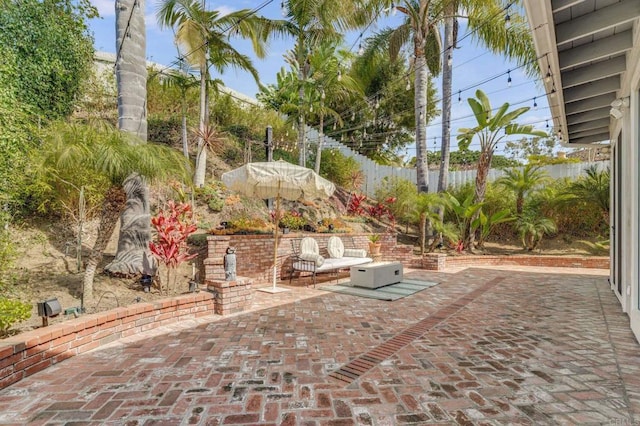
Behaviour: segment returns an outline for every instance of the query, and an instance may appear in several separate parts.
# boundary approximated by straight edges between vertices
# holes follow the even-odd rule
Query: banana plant
[[[455,215],[458,227],[462,244],[467,250],[472,252],[473,248],[471,247],[472,241],[471,236],[475,234],[478,224],[474,222],[474,218],[481,210],[485,203],[473,203],[474,195],[469,195],[465,200],[461,202],[454,196],[446,192],[445,200],[447,201],[447,206]]]

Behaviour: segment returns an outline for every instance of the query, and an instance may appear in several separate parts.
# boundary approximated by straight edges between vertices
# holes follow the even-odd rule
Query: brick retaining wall
[[[254,286],[266,285],[272,283],[272,271],[274,244],[272,235],[226,235],[222,236],[212,235],[207,237],[208,249],[207,259],[204,260],[205,272],[205,280],[224,280],[223,257],[228,246],[236,247],[236,253],[237,276],[252,278]],[[326,247],[328,239],[333,236],[343,237],[346,248],[350,246],[351,237],[356,248],[361,248],[368,251],[369,233],[338,234],[333,233],[291,233],[278,236],[277,267],[279,274],[279,279],[287,279],[289,274],[289,260],[293,254],[291,240],[306,237],[313,237],[321,248]],[[382,257],[383,261],[397,260],[402,261],[409,260],[412,255],[412,246],[399,246],[395,235],[389,234],[380,234]]]
[[[497,266],[504,265],[546,267],[565,267],[584,268],[609,269],[610,265],[610,261],[609,257],[597,256],[571,256],[517,255],[506,256],[490,255],[457,255],[449,256],[445,254],[435,253],[428,253],[423,256],[422,261],[414,263],[415,265],[420,264],[423,269],[432,270],[443,270],[448,267],[459,267],[479,265],[493,265]]]
[[[0,341],[0,389],[66,359],[99,347],[124,337],[179,321],[214,314],[214,296],[206,291],[148,303],[141,303],[95,314],[83,315],[78,318],[27,332]]]

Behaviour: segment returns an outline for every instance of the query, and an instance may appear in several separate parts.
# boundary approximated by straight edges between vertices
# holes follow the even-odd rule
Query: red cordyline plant
[[[356,216],[363,215],[365,211],[363,203],[364,203],[367,197],[363,194],[352,194],[351,198],[348,204],[347,213],[352,216]]]
[[[170,200],[166,209],[161,209],[156,216],[152,217],[151,222],[156,231],[156,240],[149,243],[151,253],[162,263],[167,267],[167,293],[169,293],[171,272],[174,276],[174,285],[175,283],[175,271],[180,264],[196,257],[197,254],[188,254],[187,238],[197,230],[191,205],[186,203],[176,203]],[[160,289],[162,294],[162,285]]]

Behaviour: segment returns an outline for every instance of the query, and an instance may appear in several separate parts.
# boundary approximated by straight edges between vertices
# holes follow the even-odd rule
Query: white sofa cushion
[[[367,251],[364,249],[344,249],[344,254],[343,252],[344,257],[352,257],[363,258],[367,256]]]
[[[306,253],[301,253],[300,258],[301,259],[306,261],[310,261],[315,263],[316,267],[320,267],[324,263],[325,259],[324,257],[318,254],[308,252]]]
[[[318,255],[319,253],[319,247],[315,239],[310,237],[306,237],[301,240],[300,245],[300,252],[301,254],[310,253]]]
[[[340,258],[344,256],[344,252],[345,250],[344,245],[341,239],[337,236],[333,236],[329,238],[327,245],[327,252],[331,258]]]

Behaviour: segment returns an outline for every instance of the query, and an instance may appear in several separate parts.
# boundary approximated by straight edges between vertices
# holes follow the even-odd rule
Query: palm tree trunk
[[[447,191],[450,156],[450,128],[452,85],[452,65],[446,56],[453,56],[454,32],[454,18],[452,13],[446,19],[444,28],[446,52],[442,67],[442,127],[441,160],[439,173],[438,192],[442,192]],[[441,207],[439,211],[444,212]]]
[[[189,157],[188,141],[187,132],[187,113],[186,98],[186,94],[183,93],[182,100],[182,105],[181,110],[182,114],[181,131],[183,150],[183,154],[188,161]]]
[[[493,156],[492,150],[485,150],[487,149],[481,151],[480,157],[478,161],[474,199],[474,203],[482,203],[485,198],[487,183],[487,177],[491,166],[492,154]],[[465,242],[465,247],[469,252],[473,252],[475,240],[475,233],[471,231],[471,223],[478,218],[480,211],[477,211],[470,220]]]
[[[143,141],[147,140],[146,84],[147,80],[146,55],[146,36],[144,14],[144,0],[118,0],[116,4],[116,52],[120,53],[116,61],[116,73],[118,97],[118,129],[134,134]],[[127,195],[132,195],[122,216],[116,259],[106,269],[109,273],[130,275],[144,271],[141,254],[147,252],[150,238],[150,230],[148,206],[148,192],[141,176],[132,174],[127,180],[140,191],[127,191]],[[98,261],[94,257],[98,255],[93,252],[86,267],[94,269],[88,273],[92,282]],[[147,206],[145,219],[141,220],[138,205]],[[109,235],[113,232],[111,228]]]
[[[145,263],[145,256],[149,259],[153,259],[149,252],[149,244],[151,237],[151,220],[148,189],[144,178],[134,173],[124,181],[123,190],[126,195],[126,203],[120,219],[121,225],[117,252],[114,260],[105,267],[105,271],[115,275],[124,276],[130,276],[138,274],[155,275],[155,263],[149,265],[148,259]]]
[[[321,111],[320,116],[320,122],[319,127],[320,131],[318,143],[317,148],[315,166],[315,171],[318,175],[320,172],[320,164],[321,160],[322,148],[324,137],[323,127],[324,125],[324,119],[323,121],[324,116]]]
[[[112,235],[120,215],[124,209],[126,200],[126,195],[121,186],[112,186],[108,191],[103,202],[102,210],[96,240],[87,261],[83,283],[83,300],[93,300],[93,287],[95,274],[104,252]]]
[[[424,54],[416,56],[415,69],[415,101],[414,99],[416,129],[415,130],[416,137],[417,181],[418,192],[428,192],[429,186],[426,127],[427,103],[427,89],[428,71],[426,61]]]
[[[204,135],[208,122],[208,108],[207,71],[206,59],[200,67],[200,112],[199,125],[200,135]],[[194,178],[194,185],[197,187],[203,187],[205,182],[207,153],[207,147],[205,146],[205,142],[201,136],[198,136],[197,142],[196,167]]]
[[[118,128],[125,131],[135,134],[143,140],[147,140],[146,86],[147,80],[146,57],[146,36],[144,16],[145,5],[143,0],[119,0],[115,2],[116,22],[116,51],[119,55],[116,59],[116,70],[118,114]]]

